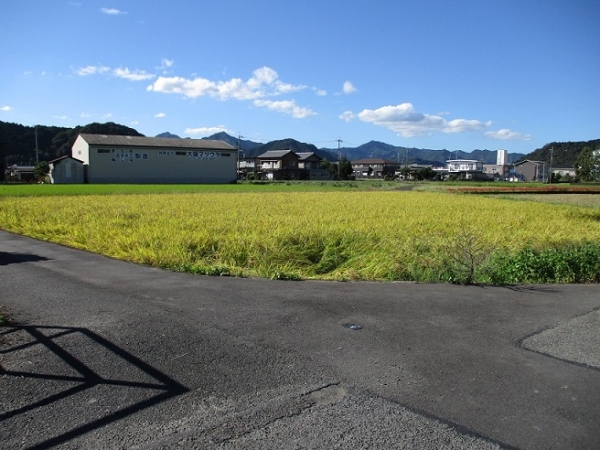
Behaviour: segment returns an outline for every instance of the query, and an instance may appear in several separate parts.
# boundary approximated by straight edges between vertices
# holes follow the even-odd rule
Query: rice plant
[[[462,282],[495,281],[480,270],[495,257],[514,255],[526,248],[536,251],[552,248],[559,249],[586,242],[596,245],[600,240],[600,217],[595,209],[561,204],[549,204],[435,192],[338,190],[334,191],[285,192],[259,190],[251,192],[225,192],[77,195],[0,197],[0,227],[6,230],[146,265],[192,273],[294,279],[369,280],[400,280]]]

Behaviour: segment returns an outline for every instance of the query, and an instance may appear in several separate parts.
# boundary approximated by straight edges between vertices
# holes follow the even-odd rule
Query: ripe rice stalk
[[[382,191],[282,192],[259,191],[242,193],[220,192],[155,194],[100,195],[39,197],[0,197],[0,228],[142,264],[193,271],[226,271],[247,276],[316,278],[320,279],[419,280],[441,280],[447,273],[451,256],[450,248],[461,249],[460,241],[467,231],[477,231],[468,247],[485,249],[484,253],[515,252],[526,247],[540,249],[600,238],[600,221],[597,211],[584,207],[432,192]],[[479,260],[471,259],[469,271],[480,264]]]

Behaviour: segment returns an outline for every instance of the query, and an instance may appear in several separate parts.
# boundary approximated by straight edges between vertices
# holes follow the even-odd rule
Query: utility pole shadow
[[[32,436],[40,441],[27,447],[31,449],[45,449],[65,443],[75,438],[144,410],[188,391],[186,387],[137,357],[99,335],[85,328],[10,324],[0,328],[0,354],[1,358],[0,376],[6,379],[15,377],[13,386],[23,383],[35,394],[22,401],[18,392],[2,394],[10,397],[9,401],[0,403],[0,421],[10,428],[20,422],[25,422],[29,413],[55,415],[57,411],[65,411],[63,402],[68,401],[71,409],[83,408],[83,417],[65,418],[66,423],[75,423],[69,430],[53,432],[44,429],[44,435]],[[113,399],[110,404],[89,413],[89,397],[95,397],[100,393]],[[102,359],[96,358],[99,352],[117,365],[123,376],[115,372],[107,376],[100,373],[115,370]],[[26,365],[31,363],[28,359],[42,361],[39,367]],[[30,359],[32,353],[38,356]],[[84,402],[78,395],[88,400]]]

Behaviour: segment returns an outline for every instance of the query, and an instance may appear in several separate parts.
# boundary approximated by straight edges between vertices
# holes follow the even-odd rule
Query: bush
[[[562,247],[557,247],[540,250],[525,248],[512,255],[497,255],[487,266],[484,271],[487,281],[496,284],[527,283],[595,283],[600,282],[600,243],[585,242],[577,244],[572,244]]]

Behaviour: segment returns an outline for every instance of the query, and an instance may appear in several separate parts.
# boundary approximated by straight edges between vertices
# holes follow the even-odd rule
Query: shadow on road
[[[5,265],[22,263],[27,262],[48,261],[49,259],[45,257],[40,256],[31,254],[15,253],[4,252],[0,251],[0,266],[5,266]]]
[[[29,352],[44,353],[37,359],[49,360],[59,358],[59,365],[50,365],[51,369],[36,367],[31,371],[15,370],[0,366],[0,377],[18,377],[20,382],[31,382],[36,393],[35,397],[24,402],[6,403],[17,407],[0,412],[0,422],[19,420],[20,415],[25,422],[29,413],[51,414],[60,409],[59,402],[69,403],[72,410],[82,399],[75,396],[87,393],[93,396],[89,389],[109,389],[110,396],[119,398],[116,408],[103,407],[102,412],[94,417],[89,417],[66,431],[58,432],[52,437],[44,436],[42,441],[27,448],[44,449],[59,445],[77,437],[189,391],[186,387],[125,350],[86,328],[22,325],[9,325],[0,328],[0,354],[11,361],[11,366],[16,369]],[[91,366],[101,364],[94,355],[86,359],[86,355],[98,352],[108,354],[113,359],[118,358],[124,376],[103,376],[98,372],[107,371],[107,366],[96,370]],[[124,387],[130,392],[133,388],[134,395],[122,395]],[[53,386],[52,390],[47,389],[49,384]]]

